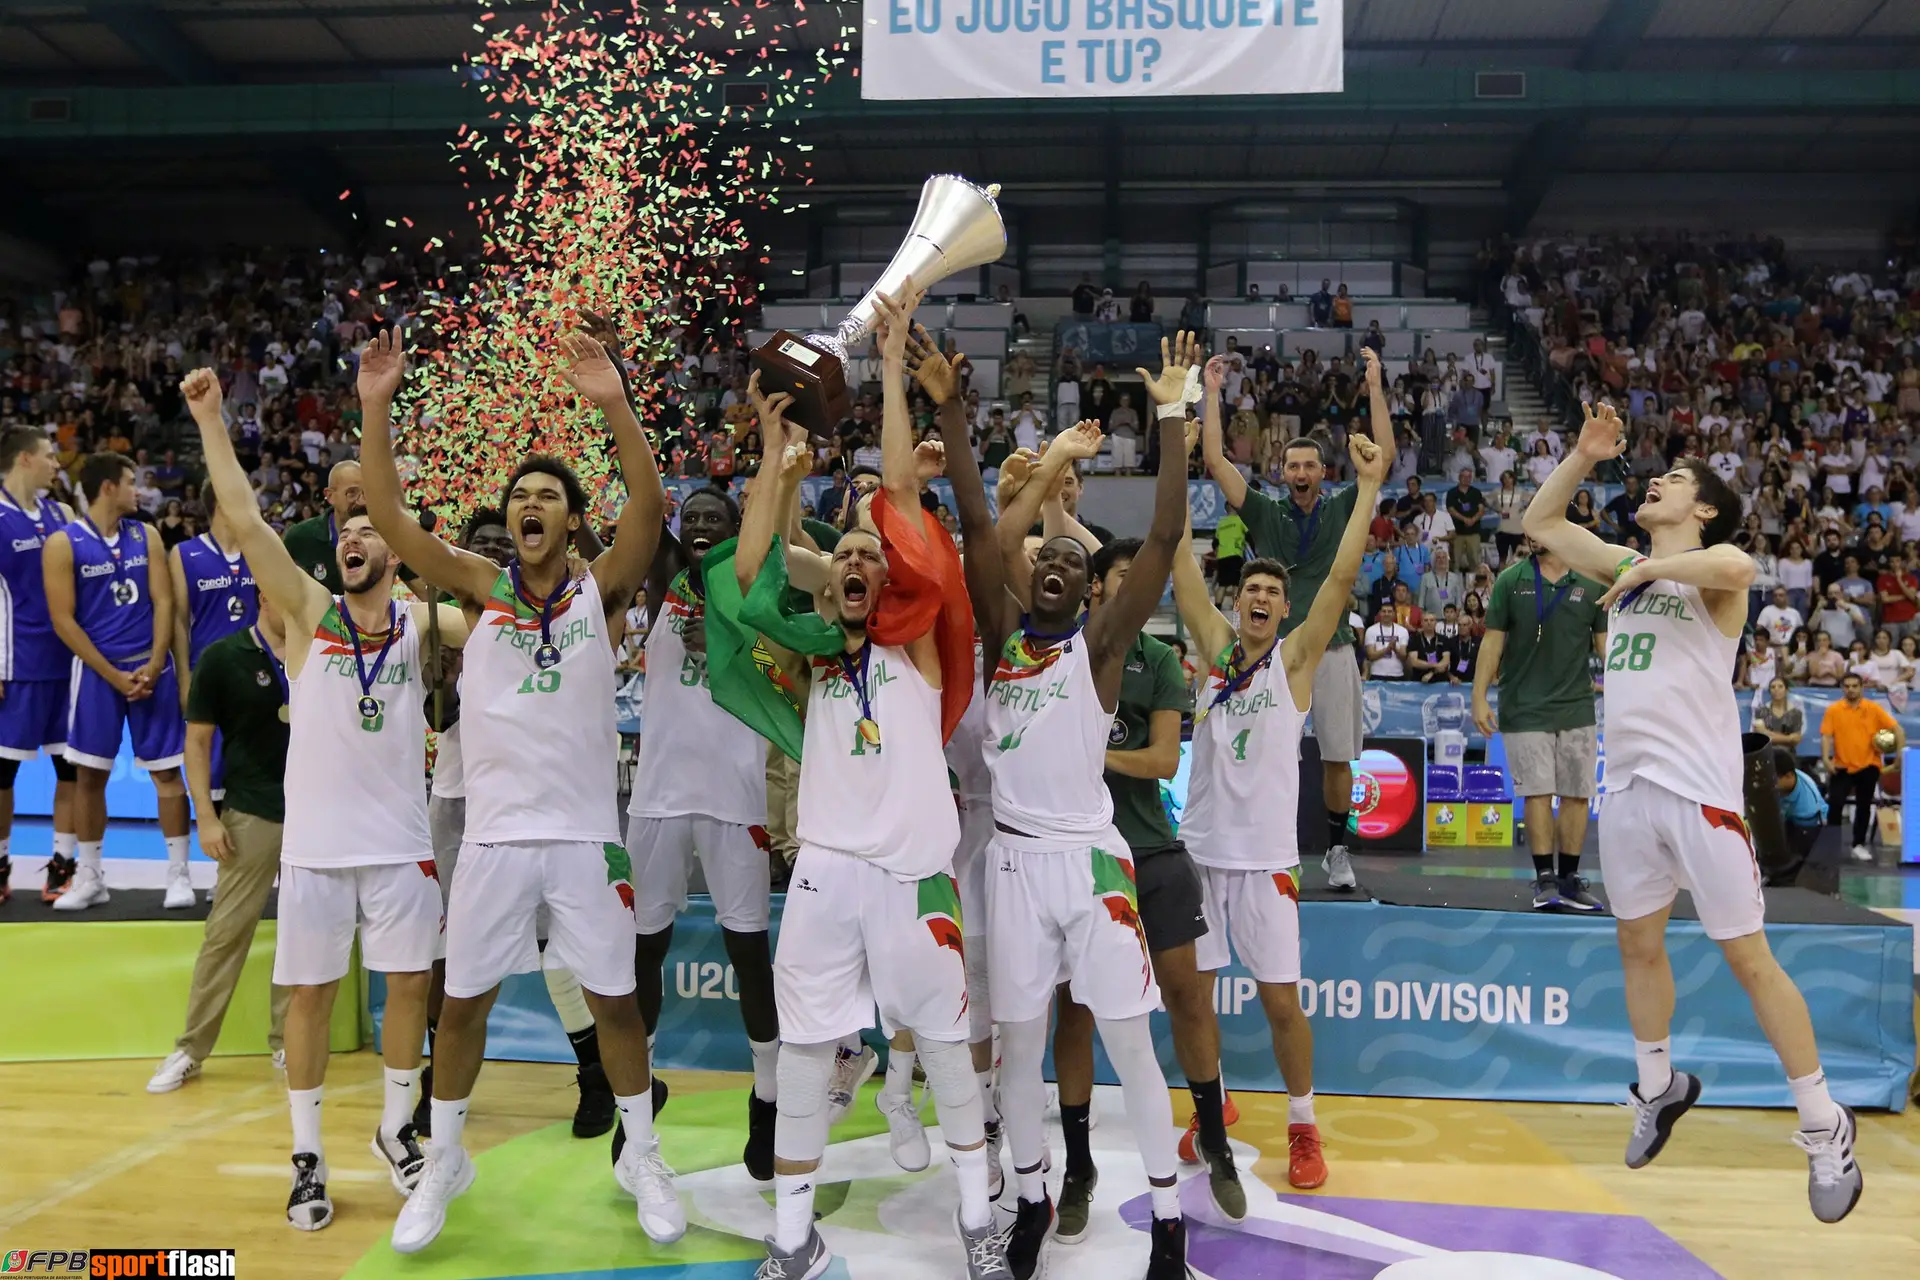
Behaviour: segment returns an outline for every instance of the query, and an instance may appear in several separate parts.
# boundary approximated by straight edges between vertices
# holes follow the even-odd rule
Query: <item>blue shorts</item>
[[[67,736],[69,681],[53,681],[6,681],[0,703],[0,759],[30,760],[43,749],[51,758],[63,754]]]
[[[148,697],[130,702],[97,673],[76,659],[69,698],[66,758],[75,765],[110,772],[118,753],[125,727],[130,730],[136,766],[151,772],[181,767],[184,760],[185,724],[173,665],[170,659]]]

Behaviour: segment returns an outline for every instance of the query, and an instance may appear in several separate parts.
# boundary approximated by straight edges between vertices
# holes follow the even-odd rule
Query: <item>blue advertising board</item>
[[[123,729],[123,737],[106,789],[108,819],[158,819],[156,794],[145,772],[134,765],[130,739]],[[49,758],[41,755],[22,763],[16,778],[14,791],[15,813],[19,816],[51,816],[56,779]]]

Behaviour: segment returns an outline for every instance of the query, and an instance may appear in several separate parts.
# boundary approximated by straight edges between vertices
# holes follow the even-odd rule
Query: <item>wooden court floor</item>
[[[308,1235],[285,1226],[287,1120],[282,1081],[265,1058],[215,1058],[200,1079],[159,1098],[143,1092],[152,1061],[0,1065],[0,1248],[236,1247],[242,1275],[302,1280],[395,1274],[472,1277],[570,1271],[569,1266],[517,1267],[478,1255],[397,1272],[383,1241],[399,1203],[366,1149],[381,1103],[378,1059],[366,1052],[334,1058],[329,1079],[325,1131],[338,1216],[330,1229]],[[1690,1114],[1657,1165],[1635,1173],[1620,1164],[1627,1113],[1611,1106],[1326,1098],[1318,1104],[1332,1176],[1324,1194],[1356,1200],[1637,1216],[1730,1280],[1786,1280],[1806,1276],[1887,1277],[1920,1275],[1920,1113],[1864,1115],[1859,1153],[1867,1178],[1865,1197],[1848,1221],[1831,1228],[1816,1223],[1806,1209],[1804,1157],[1788,1141],[1791,1113],[1700,1109]],[[476,1154],[562,1123],[572,1113],[572,1070],[560,1066],[488,1063],[466,1133]],[[1265,1152],[1253,1169],[1269,1186],[1285,1191],[1285,1105],[1266,1095],[1247,1094],[1232,1136]],[[742,1089],[744,1076],[665,1072],[678,1103],[697,1115],[702,1092]],[[556,1149],[604,1177],[605,1142]],[[510,1219],[487,1224],[500,1241],[525,1228]],[[1184,1094],[1175,1093],[1176,1118],[1186,1120]],[[670,1105],[661,1127],[671,1131],[676,1112]],[[638,1236],[629,1216],[620,1230]]]

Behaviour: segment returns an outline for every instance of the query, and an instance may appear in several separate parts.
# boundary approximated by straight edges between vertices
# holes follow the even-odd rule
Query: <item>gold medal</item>
[[[869,746],[880,746],[881,738],[879,727],[872,718],[863,717],[857,721],[856,727],[860,736]]]
[[[278,718],[281,723],[286,724],[290,724],[291,716],[290,709],[290,705],[283,703],[278,709]]]

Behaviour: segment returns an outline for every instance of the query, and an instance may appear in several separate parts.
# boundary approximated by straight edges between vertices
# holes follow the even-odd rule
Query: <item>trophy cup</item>
[[[850,399],[843,367],[850,349],[870,333],[876,316],[875,297],[896,294],[909,276],[922,290],[961,270],[997,261],[1006,250],[1006,232],[997,206],[998,184],[982,188],[956,175],[935,175],[926,181],[907,238],[880,277],[831,334],[797,335],[782,329],[750,355],[751,368],[759,372],[761,391],[768,396],[782,391],[794,396],[785,418],[806,427],[815,436],[827,436],[847,413]]]

